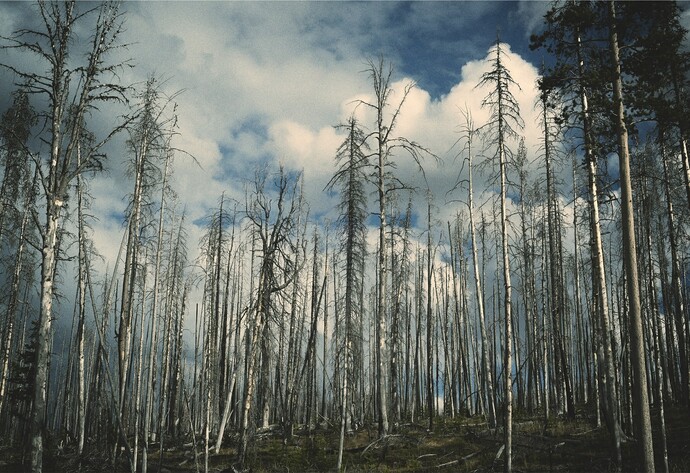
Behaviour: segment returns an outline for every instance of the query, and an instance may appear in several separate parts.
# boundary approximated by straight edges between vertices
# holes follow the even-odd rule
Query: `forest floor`
[[[477,418],[438,419],[431,433],[421,424],[402,424],[383,441],[377,438],[376,427],[364,428],[347,436],[343,460],[347,472],[503,472],[503,443],[501,430],[491,430]],[[517,415],[513,426],[513,472],[605,472],[614,471],[605,427],[596,428],[593,420],[579,416],[574,420],[565,420],[553,417],[547,422],[542,419],[521,417]],[[262,433],[256,436],[249,452],[247,471],[254,473],[283,472],[287,473],[336,471],[339,428],[317,429],[310,435],[306,432],[297,431],[291,443],[285,444],[279,431]],[[674,408],[666,415],[669,468],[670,472],[690,472],[690,410]],[[122,457],[114,464],[107,460],[107,453],[86,455],[80,469],[71,448],[46,452],[44,471],[69,472],[128,471],[127,461]],[[149,471],[169,473],[196,471],[193,446],[189,442],[169,446],[159,458],[157,447],[149,461]],[[209,472],[235,473],[236,451],[231,437],[220,452],[209,456]],[[22,471],[18,450],[0,446],[0,472]],[[630,439],[623,443],[623,472],[637,471],[635,441]],[[657,471],[663,472],[663,460],[660,431],[654,431]],[[197,456],[199,471],[203,471],[205,461],[200,444]],[[658,418],[654,418],[653,425],[659,426]]]

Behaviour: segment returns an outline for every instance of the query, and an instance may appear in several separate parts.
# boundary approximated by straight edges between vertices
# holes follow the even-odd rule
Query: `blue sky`
[[[410,80],[418,84],[401,111],[398,133],[424,145],[444,161],[442,167],[429,160],[425,168],[435,198],[436,218],[442,222],[454,217],[462,204],[447,205],[446,194],[458,176],[460,164],[454,160],[461,148],[453,144],[459,139],[460,109],[470,109],[478,126],[488,117],[479,104],[487,91],[474,88],[487,67],[486,58],[499,30],[508,52],[508,66],[522,90],[516,92],[527,125],[524,132],[530,154],[537,154],[539,134],[534,103],[539,54],[528,51],[529,35],[549,6],[547,2],[126,2],[122,3],[127,25],[123,40],[130,45],[114,61],[130,59],[136,67],[123,70],[122,82],[142,84],[152,73],[164,79],[164,91],[170,94],[182,91],[177,99],[180,133],[174,145],[194,155],[199,165],[183,156],[177,157],[174,184],[191,222],[200,222],[218,202],[222,192],[242,202],[244,180],[252,178],[256,166],[266,162],[281,163],[291,170],[304,170],[306,198],[312,214],[335,219],[335,198],[322,191],[335,170],[333,156],[343,137],[332,128],[353,114],[355,101],[370,98],[373,91],[366,70],[366,61],[381,54],[395,66],[394,85],[398,94]],[[94,213],[102,217],[94,225],[95,244],[106,257],[117,254],[122,220],[111,217],[126,210],[125,195],[132,185],[126,178],[121,149],[110,153],[107,173],[93,179]],[[1,2],[0,7],[0,34],[7,35],[36,21],[35,6],[29,3]],[[413,162],[397,156],[399,177],[416,185],[422,185]],[[5,104],[12,78],[3,71],[0,86],[4,89],[0,105]],[[493,187],[479,180],[478,200],[492,196]],[[414,208],[426,212],[425,193],[420,193]],[[1,61],[26,61],[5,51],[0,53]],[[202,229],[192,227],[189,239],[193,246]],[[357,113],[366,126],[373,122],[360,108]],[[74,49],[89,37],[84,28]]]
[[[550,5],[546,2],[268,2],[170,2],[123,2],[127,27],[122,40],[129,45],[113,61],[131,60],[135,67],[122,70],[122,83],[142,86],[152,73],[162,79],[164,93],[177,95],[179,130],[174,145],[195,157],[196,163],[182,154],[177,155],[172,185],[179,196],[177,208],[187,210],[189,261],[195,261],[208,214],[218,206],[222,194],[244,204],[244,187],[260,164],[283,165],[290,171],[303,171],[305,196],[312,222],[336,221],[337,196],[323,191],[335,171],[334,153],[345,137],[333,128],[355,112],[363,125],[372,127],[374,118],[361,107],[354,111],[357,100],[372,100],[372,85],[365,71],[367,59],[383,54],[395,66],[393,102],[400,97],[403,87],[411,81],[417,84],[401,111],[396,133],[424,145],[441,159],[440,165],[429,159],[424,168],[433,197],[433,239],[445,241],[446,222],[465,210],[466,190],[449,191],[458,179],[466,178],[459,132],[463,110],[470,110],[476,126],[485,124],[489,114],[480,104],[488,91],[475,87],[489,67],[489,52],[499,30],[504,45],[506,65],[521,89],[513,91],[521,109],[532,181],[544,181],[541,153],[536,83],[542,53],[529,51],[529,37]],[[91,179],[94,246],[103,257],[99,275],[114,267],[123,232],[122,219],[134,183],[126,174],[125,136],[120,136],[109,152],[106,172]],[[397,177],[421,189],[413,198],[413,231],[425,245],[426,193],[416,165],[403,155],[395,156]],[[37,17],[33,3],[0,1],[0,35],[9,35],[18,28],[34,26]],[[491,202],[498,190],[487,174],[475,174],[475,204],[493,221]],[[561,166],[566,220],[572,219],[571,171],[569,162]],[[0,106],[4,111],[14,78],[0,69]],[[106,108],[89,126],[104,131],[113,120]],[[28,64],[28,60],[0,50],[0,62]],[[74,59],[90,31],[84,27],[75,46]],[[376,245],[376,218],[371,218],[370,249]],[[516,204],[509,203],[508,211],[516,219]],[[371,194],[368,207],[375,213],[376,202]],[[399,197],[403,207],[409,198],[407,192]],[[445,250],[441,247],[436,258],[443,260]]]

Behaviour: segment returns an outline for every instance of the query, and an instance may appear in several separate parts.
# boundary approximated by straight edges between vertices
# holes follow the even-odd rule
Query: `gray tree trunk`
[[[616,26],[615,6],[613,1],[609,1],[609,9],[611,58],[615,73],[613,77],[614,103],[616,115],[621,193],[621,221],[623,232],[623,259],[626,277],[630,329],[631,357],[634,378],[633,395],[636,436],[638,440],[643,469],[649,473],[655,470],[648,394],[645,352],[645,344],[642,319],[637,261],[637,251],[631,179],[630,174],[630,159],[628,147],[628,136],[624,109],[619,48]]]

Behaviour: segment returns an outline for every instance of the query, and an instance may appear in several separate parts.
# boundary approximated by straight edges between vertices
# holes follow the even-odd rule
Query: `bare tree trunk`
[[[489,346],[486,325],[481,275],[479,268],[479,262],[474,213],[473,166],[473,137],[475,133],[474,124],[470,115],[465,115],[466,122],[468,161],[468,190],[469,224],[472,252],[473,271],[476,301],[479,318],[480,332],[482,346],[481,351],[483,394],[484,400],[487,410],[487,417],[489,428],[496,428],[496,419],[493,374],[489,359]]]
[[[78,233],[78,325],[76,338],[78,350],[78,382],[77,387],[78,407],[77,411],[78,453],[80,458],[82,454],[85,440],[86,405],[85,386],[85,341],[84,337],[85,321],[86,291],[86,260],[89,256],[86,251],[85,218],[83,211],[83,183],[80,175],[77,179]],[[77,147],[77,158],[79,164],[81,161],[81,153],[80,146]]]
[[[170,171],[170,166],[172,157],[172,153],[167,153],[163,173],[163,178],[161,190],[161,199],[159,211],[158,228],[154,260],[151,314],[150,318],[151,320],[149,331],[150,335],[150,345],[148,363],[147,385],[144,418],[143,444],[142,455],[142,473],[147,473],[149,438],[153,412],[153,395],[155,386],[156,372],[158,313],[160,270],[163,247],[164,220],[166,212],[166,193]]]
[[[654,472],[654,461],[646,369],[644,338],[640,300],[637,260],[637,251],[630,171],[630,160],[628,148],[628,137],[622,92],[622,85],[618,38],[616,28],[615,6],[612,0],[609,3],[610,38],[611,58],[615,73],[613,78],[614,102],[616,113],[616,129],[618,137],[618,146],[621,192],[621,207],[622,213],[621,222],[623,229],[623,246],[625,274],[630,318],[631,360],[635,382],[633,384],[635,423],[636,435],[640,443],[640,453],[643,467],[646,472]]]
[[[679,362],[681,389],[681,401],[685,406],[690,400],[690,375],[686,348],[687,338],[683,318],[685,307],[682,291],[681,269],[678,254],[678,243],[676,235],[676,218],[670,188],[670,176],[668,170],[668,156],[666,152],[665,137],[662,130],[660,138],[661,148],[661,159],[663,170],[664,192],[666,203],[668,233],[671,258],[671,282],[674,320],[678,339]]]
[[[500,183],[501,189],[500,193],[502,250],[505,318],[505,342],[503,368],[505,381],[504,404],[505,413],[504,422],[504,433],[505,455],[504,473],[512,472],[512,289],[508,248],[508,228],[506,204],[506,161],[502,138],[500,138],[499,149]],[[499,137],[503,132],[499,130]]]
[[[343,456],[344,441],[347,423],[348,409],[347,410],[348,396],[349,359],[350,355],[350,343],[349,339],[348,328],[346,328],[344,336],[345,338],[344,343],[345,351],[344,349],[343,374],[343,382],[341,396],[341,415],[340,432],[337,465],[337,471],[342,471],[343,466],[342,462]]]
[[[587,168],[588,176],[590,215],[590,232],[592,260],[594,271],[593,287],[594,295],[594,302],[600,323],[601,342],[600,346],[603,352],[603,360],[599,360],[604,367],[603,373],[599,369],[600,373],[598,384],[605,397],[606,419],[612,443],[612,451],[619,468],[622,462],[621,451],[621,432],[617,406],[618,398],[613,357],[613,349],[611,344],[609,310],[606,279],[600,222],[599,204],[598,200],[597,165],[594,153],[591,132],[591,122],[587,96],[584,85],[580,82],[579,89],[582,111],[581,109],[585,146],[585,163]],[[576,35],[578,69],[580,77],[584,77],[585,72],[579,30]]]
[[[133,197],[132,210],[129,216],[127,233],[128,233],[122,289],[120,318],[117,335],[118,341],[119,379],[119,411],[122,416],[125,406],[125,398],[130,360],[130,350],[132,334],[133,301],[137,275],[140,223],[140,216],[142,201],[144,167],[148,152],[148,136],[146,132],[140,144],[141,152],[136,154],[135,188]]]
[[[263,343],[261,339],[265,332],[265,326],[273,309],[271,305],[273,295],[282,291],[292,283],[293,273],[281,273],[278,258],[288,258],[289,252],[285,250],[285,245],[294,247],[291,237],[296,228],[295,223],[301,211],[302,198],[296,187],[300,180],[287,178],[281,166],[275,185],[278,197],[275,202],[266,195],[265,190],[266,174],[257,173],[252,201],[247,201],[247,214],[253,229],[253,233],[260,240],[263,259],[260,264],[257,292],[252,310],[255,314],[255,320],[247,341],[248,352],[246,362],[246,388],[240,425],[238,455],[241,466],[245,464],[249,440],[249,417],[257,382],[256,372],[259,368],[259,353]],[[288,261],[286,267],[291,267],[294,262]],[[314,329],[311,336],[316,336]],[[275,217],[271,214],[275,210]]]
[[[70,43],[74,42],[74,32],[80,25],[80,21],[90,16],[75,11],[75,1],[63,4],[39,3],[40,30],[21,30],[3,41],[16,49],[29,52],[41,60],[46,72],[35,74],[10,67],[26,85],[27,92],[46,97],[47,105],[43,115],[46,119],[44,142],[49,143],[48,163],[39,163],[42,188],[45,193],[45,221],[40,223],[42,260],[40,302],[33,399],[34,407],[31,417],[31,468],[35,473],[43,470],[43,434],[47,412],[46,398],[50,356],[50,345],[53,315],[52,306],[55,283],[54,277],[58,253],[58,243],[64,202],[68,198],[70,184],[75,177],[89,168],[97,168],[99,150],[121,126],[117,127],[99,143],[95,143],[80,165],[75,162],[76,148],[82,136],[86,114],[98,108],[98,103],[105,100],[116,101],[122,97],[123,88],[115,82],[98,82],[103,74],[113,72],[114,66],[103,61],[106,54],[118,46],[119,18],[116,5],[105,4],[90,11],[98,15],[94,26],[89,49],[86,53],[84,63],[68,65]]]
[[[553,335],[558,391],[562,391],[561,384],[565,384],[565,391],[562,396],[565,400],[567,416],[574,419],[575,413],[574,401],[564,341],[565,335],[563,325],[563,321],[565,305],[564,286],[561,260],[561,243],[558,225],[560,218],[553,173],[551,135],[548,111],[548,94],[544,91],[541,98],[544,140],[544,153],[547,188],[547,213],[550,285],[551,311],[553,330]]]
[[[328,309],[328,300],[323,300],[324,314],[323,355],[322,362],[323,366],[322,377],[322,389],[321,412],[321,419],[325,429],[328,425],[327,396],[327,382],[328,374],[327,370],[328,325],[329,312]],[[324,276],[323,297],[328,298],[328,250],[326,247],[325,252],[326,255],[324,265]]]
[[[40,296],[41,310],[39,316],[36,357],[37,362],[35,380],[35,389],[33,401],[34,414],[32,418],[31,463],[31,470],[36,473],[41,472],[43,463],[43,432],[47,411],[47,383],[49,366],[52,322],[52,309],[57,240],[57,236],[62,204],[61,200],[55,197],[48,203],[47,222],[44,230],[42,247],[41,292]]]
[[[433,265],[432,261],[433,257],[431,246],[431,197],[429,192],[427,207],[427,232],[426,287],[426,351],[427,355],[426,362],[426,380],[427,402],[427,414],[429,417],[429,430],[433,432],[435,411],[434,406],[435,402],[433,372],[433,344],[432,346],[434,324],[432,314],[432,277]]]
[[[664,473],[669,473],[665,406],[664,391],[666,374],[662,364],[660,328],[660,316],[657,303],[658,297],[656,289],[656,276],[652,251],[652,216],[654,203],[648,194],[652,187],[649,179],[645,178],[642,215],[644,222],[644,232],[646,264],[648,275],[646,287],[647,291],[646,304],[651,313],[650,322],[651,339],[649,344],[652,352],[653,375],[657,378],[651,384],[656,387],[655,403],[659,408],[661,446],[663,458]],[[668,182],[666,182],[665,193],[668,198]],[[662,147],[662,161],[664,161],[664,153]],[[666,167],[665,161],[662,166]]]
[[[138,358],[136,362],[135,381],[136,381],[134,395],[134,413],[135,415],[133,464],[138,465],[139,430],[141,421],[141,403],[142,379],[144,358],[145,320],[146,297],[142,297],[140,303],[139,343],[138,350]],[[143,273],[142,294],[146,294],[146,272]],[[144,260],[147,260],[147,252],[145,252]],[[154,348],[150,347],[151,351]]]
[[[385,358],[387,354],[386,345],[387,334],[386,323],[386,300],[387,278],[385,233],[386,229],[386,187],[384,177],[384,168],[387,151],[383,133],[383,103],[378,110],[379,140],[377,178],[379,205],[379,216],[380,220],[379,229],[378,273],[377,290],[377,316],[378,320],[377,337],[377,366],[376,387],[379,416],[379,435],[384,438],[389,432],[387,390],[387,372]],[[379,101],[383,100],[382,96]]]
[[[12,352],[14,331],[14,325],[17,319],[19,304],[21,275],[24,262],[24,255],[26,247],[27,227],[30,215],[33,209],[35,197],[35,190],[30,187],[25,203],[18,239],[18,244],[12,273],[11,288],[5,318],[7,325],[5,331],[4,347],[2,353],[2,368],[0,382],[0,413],[1,415],[5,404],[7,385],[9,374],[9,363]]]
[[[508,473],[512,472],[512,385],[513,344],[512,325],[512,289],[509,254],[507,200],[507,165],[508,157],[506,149],[506,142],[509,137],[518,135],[512,126],[522,128],[523,124],[519,116],[519,107],[509,88],[511,84],[516,85],[502,61],[501,55],[502,48],[498,37],[493,52],[495,56],[491,71],[484,74],[479,85],[490,85],[492,90],[481,105],[491,108],[491,122],[495,128],[494,143],[497,149],[496,156],[499,171],[500,199],[500,233],[502,260],[502,266],[504,320],[504,357],[503,361],[504,385],[504,441],[505,449],[504,472]]]
[[[97,319],[95,324],[98,341],[98,345],[96,357],[100,359],[100,364],[103,368],[108,389],[110,396],[110,404],[115,411],[111,415],[115,420],[119,438],[124,447],[127,458],[129,462],[130,472],[135,473],[136,469],[124,426],[121,420],[121,415],[117,409],[118,405],[118,399],[117,388],[112,379],[105,349],[105,336],[104,332],[109,311],[110,302],[110,298],[112,294],[112,286],[107,289],[105,300],[105,306],[103,312],[103,323],[99,324]],[[96,299],[93,293],[93,285],[91,279],[90,261],[86,257],[84,266],[86,282],[92,307],[92,311],[95,318],[98,313],[96,305]],[[96,375],[101,370],[95,370]],[[94,383],[95,386],[99,386],[99,383]],[[117,266],[114,272],[116,274]]]

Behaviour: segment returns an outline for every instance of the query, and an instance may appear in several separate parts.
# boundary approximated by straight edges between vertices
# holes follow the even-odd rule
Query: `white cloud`
[[[251,179],[256,164],[269,160],[304,172],[306,197],[313,215],[335,218],[335,199],[327,197],[322,190],[335,171],[334,154],[344,137],[333,128],[354,113],[366,127],[373,127],[372,111],[356,103],[371,100],[372,92],[366,58],[379,52],[371,46],[378,37],[412,32],[411,23],[394,25],[388,18],[406,5],[379,3],[333,5],[329,8],[319,3],[134,2],[123,4],[127,11],[126,34],[132,45],[115,60],[131,57],[137,67],[123,71],[122,82],[143,84],[150,73],[162,76],[166,93],[182,92],[178,97],[179,131],[174,145],[196,157],[199,165],[181,153],[176,159],[174,182],[181,205],[187,207],[187,222],[198,221],[216,207],[221,193],[243,201],[243,179]],[[440,167],[430,158],[423,164],[436,200],[434,219],[443,222],[454,217],[463,204],[446,204],[446,192],[454,185],[461,163],[453,163],[462,108],[469,107],[478,126],[488,119],[488,111],[479,106],[487,91],[474,87],[490,66],[487,55],[463,65],[453,86],[439,94],[418,87],[410,93],[400,115],[397,133],[421,144],[445,161]],[[109,162],[111,173],[94,181],[95,212],[101,219],[94,224],[97,247],[113,265],[122,234],[121,215],[126,206],[125,196],[134,185],[123,176],[124,151],[118,150]],[[539,141],[538,115],[534,108],[536,68],[504,44],[506,65],[523,90],[514,89],[526,126],[524,132],[528,149],[534,154]],[[398,177],[422,189],[415,198],[414,208],[421,218],[426,214],[424,182],[415,163],[402,153],[394,157]],[[414,64],[403,64],[406,74],[395,75],[393,105],[401,98],[404,86],[417,78],[412,72]],[[475,19],[494,7],[487,2],[467,5],[469,17]],[[443,15],[415,2],[416,18],[438,18]],[[389,59],[401,60],[392,35],[380,50],[393,52]],[[191,225],[189,243],[192,260],[201,230]],[[477,195],[491,196],[485,177],[476,176]],[[475,58],[478,43],[464,42]],[[456,191],[452,198],[464,199],[463,191]],[[376,204],[372,196],[368,204],[373,213]],[[0,14],[0,27],[10,21]],[[448,38],[449,44],[458,45],[459,38]],[[490,38],[481,48],[486,55]],[[428,70],[419,75],[433,76]],[[407,195],[400,199],[405,206]]]
[[[518,5],[517,17],[524,25],[525,37],[529,39],[529,35],[537,30],[543,24],[544,16],[552,6],[552,2],[545,1],[525,0],[521,0]]]

